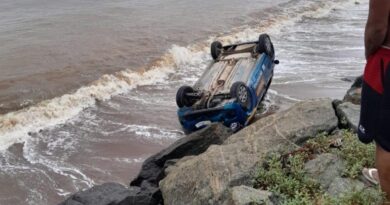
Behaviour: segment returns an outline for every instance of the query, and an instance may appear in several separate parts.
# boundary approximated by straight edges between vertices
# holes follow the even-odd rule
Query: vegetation
[[[351,191],[337,198],[328,196],[322,188],[320,184],[306,175],[304,170],[304,166],[307,161],[314,159],[316,155],[324,153],[333,153],[339,156],[345,161],[346,167],[343,177],[355,179],[359,176],[363,167],[372,167],[374,164],[374,159],[375,149],[374,145],[364,145],[357,140],[357,136],[352,133],[347,131],[343,131],[339,138],[322,134],[309,141],[302,147],[292,152],[284,153],[273,153],[268,156],[263,165],[259,169],[255,181],[255,188],[272,191],[280,198],[281,204],[287,205],[358,205],[379,204],[383,199],[383,195],[378,189],[370,188],[359,191]]]
[[[361,171],[364,167],[374,167],[375,163],[375,144],[366,145],[358,141],[356,135],[350,132],[344,132],[344,136],[343,141],[344,146],[342,148],[339,153],[342,158],[346,161],[347,168],[345,171],[345,176],[356,179],[360,175]]]

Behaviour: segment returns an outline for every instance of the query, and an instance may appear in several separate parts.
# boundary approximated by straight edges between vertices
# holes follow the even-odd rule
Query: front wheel
[[[232,98],[236,98],[236,100],[242,107],[247,108],[249,107],[251,101],[249,89],[244,82],[235,82],[232,86],[230,90],[230,95]]]
[[[272,59],[274,59],[275,53],[274,49],[273,44],[268,34],[261,34],[259,37],[259,39],[257,47],[257,52],[261,54],[261,53],[265,53]]]
[[[223,47],[222,43],[218,42],[220,41],[216,41],[212,43],[211,46],[211,55],[214,60],[217,60],[219,56],[222,52]]]
[[[193,105],[194,104],[194,100],[189,97],[188,94],[194,92],[193,88],[189,86],[181,86],[177,92],[176,97],[176,102],[178,107],[181,108],[187,106],[185,107],[189,107]]]

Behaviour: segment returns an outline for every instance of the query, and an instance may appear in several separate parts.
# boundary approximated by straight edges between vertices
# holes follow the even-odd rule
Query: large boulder
[[[356,105],[350,102],[343,102],[343,103],[336,105],[336,110],[338,118],[339,116],[341,127],[350,129],[356,132],[357,132],[357,129],[360,117],[360,105]]]
[[[320,132],[329,132],[333,130],[337,127],[338,121],[336,116],[330,99],[318,99],[299,103],[287,110],[267,117],[260,120],[236,134],[230,137],[224,144],[219,146],[213,145],[204,153],[196,157],[178,161],[173,169],[169,170],[169,174],[160,182],[160,187],[164,200],[164,204],[174,205],[189,204],[195,205],[220,204],[227,204],[227,200],[231,191],[231,187],[242,185],[251,186],[253,175],[262,159],[268,152],[276,149],[282,145],[290,145],[295,146],[295,143],[301,143],[311,137],[315,136]]]
[[[102,185],[94,187],[88,190],[77,193],[68,198],[67,200],[58,205],[123,205],[128,204],[127,201],[128,198],[131,194],[127,188],[122,185],[115,183],[107,183]]]
[[[204,152],[210,145],[215,144],[221,144],[232,134],[229,129],[224,126],[220,124],[212,124],[206,128],[182,138],[175,142],[167,148],[154,155],[150,157],[144,162],[141,170],[139,174],[130,184],[132,186],[140,186],[144,180],[154,184],[158,185],[158,183],[164,176],[164,168],[166,162],[171,162],[175,159],[179,159],[186,156],[197,155]]]
[[[186,156],[197,155],[206,151],[209,146],[213,144],[222,144],[232,133],[228,128],[220,124],[212,124],[206,128],[180,139],[167,148],[149,158],[145,161],[139,174],[130,184],[131,187],[140,187],[139,197],[141,196],[142,201],[146,201],[144,196],[149,196],[150,204],[161,204],[162,202],[161,193],[158,187],[159,181],[165,177],[165,169],[170,166],[174,165],[177,160]],[[137,201],[131,204],[142,203]]]

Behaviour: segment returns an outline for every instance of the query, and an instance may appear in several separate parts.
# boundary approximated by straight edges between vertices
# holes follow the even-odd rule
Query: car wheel
[[[245,83],[241,82],[237,82],[233,84],[230,91],[230,94],[232,98],[236,98],[237,101],[242,107],[247,108],[250,103],[250,95],[249,90]]]
[[[177,106],[181,108],[186,106],[187,107],[193,106],[194,102],[191,98],[186,95],[189,93],[190,93],[194,92],[193,88],[189,86],[181,86],[177,92],[176,96],[176,100]]]
[[[272,59],[274,58],[275,54],[273,44],[268,34],[261,34],[259,37],[259,39],[257,47],[257,52],[260,53],[265,53]]]
[[[212,43],[211,46],[211,55],[214,60],[217,60],[222,51],[223,46],[222,43],[218,42],[220,41],[216,41]]]

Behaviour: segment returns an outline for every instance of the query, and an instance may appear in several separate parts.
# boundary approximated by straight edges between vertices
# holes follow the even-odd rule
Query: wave
[[[112,96],[127,92],[141,85],[150,85],[164,81],[175,69],[172,65],[170,55],[166,55],[162,60],[158,62],[148,70],[143,72],[136,72],[129,70],[122,71],[112,75],[105,75],[96,81],[87,86],[81,88],[72,94],[68,94],[52,99],[44,101],[36,105],[19,111],[13,112],[0,116],[0,150],[4,150],[14,143],[21,142],[27,137],[29,132],[36,132],[47,127],[63,123],[67,120],[75,116],[86,108],[95,105],[97,101],[109,100]]]
[[[205,67],[205,64],[211,59],[208,54],[209,45],[215,38],[225,43],[229,43],[255,40],[260,33],[266,32],[272,35],[280,32],[283,27],[291,25],[305,17],[317,17],[325,15],[332,10],[343,3],[350,3],[356,1],[348,0],[337,0],[319,1],[293,0],[289,2],[282,4],[264,13],[254,15],[262,16],[262,20],[256,25],[250,25],[234,28],[231,32],[210,37],[208,40],[185,47],[174,45],[157,61],[149,66],[144,67],[141,72],[136,72],[128,69],[111,75],[104,75],[99,79],[92,83],[79,89],[75,93],[65,95],[41,102],[31,107],[14,112],[8,113],[0,116],[0,150],[5,150],[13,144],[24,142],[31,132],[37,132],[42,129],[63,123],[76,116],[84,109],[95,105],[97,101],[104,101],[109,99],[113,96],[129,92],[138,86],[147,85],[163,84],[171,76],[180,73],[186,73],[184,68],[189,66],[194,67],[198,67],[197,72],[199,74],[201,70],[199,67]],[[183,80],[192,82],[197,79],[191,75],[182,75],[186,76]]]

